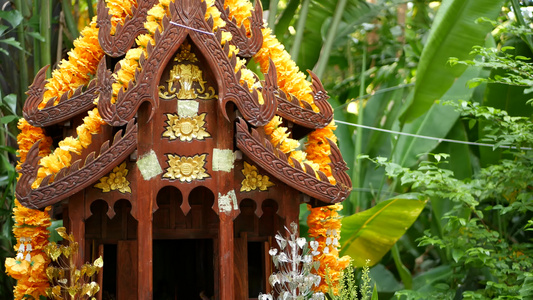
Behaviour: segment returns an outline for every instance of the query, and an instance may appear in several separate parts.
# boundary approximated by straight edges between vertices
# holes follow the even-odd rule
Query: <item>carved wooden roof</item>
[[[102,141],[98,155],[94,152],[82,156],[68,168],[61,169],[55,176],[50,175],[43,180],[39,187],[31,188],[39,167],[38,142],[31,148],[20,170],[21,175],[16,190],[18,200],[27,207],[40,208],[56,203],[92,185],[127,158],[137,148],[137,128],[144,124],[136,124],[136,114],[144,102],[149,103],[152,115],[160,105],[158,82],[167,65],[183,43],[190,40],[202,55],[213,74],[218,86],[218,108],[227,120],[236,123],[236,147],[263,169],[289,186],[325,204],[340,202],[347,198],[351,189],[351,180],[345,172],[347,168],[335,143],[330,141],[332,174],[337,184],[332,184],[325,174],[293,159],[291,165],[286,155],[264,137],[263,127],[277,114],[287,121],[310,130],[326,127],[333,120],[333,112],[327,100],[328,96],[317,76],[311,72],[312,82],[312,96],[318,112],[314,111],[310,105],[283,91],[278,87],[275,67],[272,61],[260,89],[253,90],[245,83],[241,83],[241,71],[235,72],[237,62],[235,54],[229,58],[231,45],[239,48],[239,57],[250,58],[262,47],[262,8],[258,0],[250,21],[249,33],[243,25],[237,26],[235,19],[229,20],[229,13],[221,1],[215,2],[226,24],[224,28],[213,33],[213,19],[205,19],[206,3],[199,0],[184,0],[170,3],[170,14],[162,19],[162,30],[155,33],[155,45],[148,44],[147,55],[141,56],[134,80],[130,81],[127,89],[119,91],[116,101],[112,101],[112,72],[107,69],[105,56],[100,62],[95,78],[85,86],[61,97],[58,101],[50,100],[45,108],[39,109],[44,93],[46,66],[38,73],[28,92],[29,97],[23,110],[24,116],[32,126],[46,127],[65,122],[85,113],[95,106],[94,101],[98,99],[97,108],[103,120],[112,127],[126,127],[115,134],[113,141]],[[148,11],[158,0],[138,1],[138,6],[134,8],[132,17],[125,20],[124,25],[117,26],[115,35],[111,35],[111,21],[104,1],[100,0],[98,6],[99,44],[109,57],[121,57],[134,45],[136,36],[146,31],[143,26]],[[228,101],[234,103],[241,117],[233,118],[226,111]],[[230,31],[233,37],[230,42],[222,46],[222,31]]]

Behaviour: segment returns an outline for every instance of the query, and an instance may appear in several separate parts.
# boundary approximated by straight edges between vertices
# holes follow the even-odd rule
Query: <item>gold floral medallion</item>
[[[205,120],[206,112],[201,114],[190,117],[181,117],[175,114],[166,114],[168,119],[166,129],[162,136],[167,137],[171,140],[180,139],[180,141],[190,141],[194,139],[203,140],[207,137],[211,136],[205,129]]]
[[[190,157],[168,154],[167,155],[168,160],[167,162],[169,166],[166,170],[166,172],[163,177],[175,180],[177,179],[183,182],[190,182],[194,180],[201,180],[205,178],[209,178],[211,176],[206,173],[205,167],[207,154],[197,155]]]
[[[126,167],[126,162],[123,162],[122,164],[116,167],[106,176],[101,178],[99,183],[95,184],[94,187],[97,188],[102,189],[102,192],[106,193],[112,191],[117,190],[122,193],[131,193],[130,183],[126,177],[129,171]]]
[[[245,160],[244,164],[244,168],[242,170],[242,174],[246,177],[241,183],[241,187],[240,192],[246,192],[253,191],[258,189],[262,191],[266,191],[269,187],[274,186],[274,183],[270,182],[268,176],[259,174],[257,167],[249,164]]]

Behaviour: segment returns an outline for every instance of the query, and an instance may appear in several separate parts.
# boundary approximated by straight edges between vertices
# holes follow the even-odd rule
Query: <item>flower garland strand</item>
[[[45,91],[42,103],[38,106],[41,110],[51,98],[56,97],[56,105],[61,95],[67,92],[71,93],[77,88],[88,83],[91,78],[95,74],[99,60],[104,56],[104,52],[101,48],[98,41],[98,30],[95,17],[88,26],[82,30],[80,36],[74,42],[74,48],[68,52],[68,60],[63,59],[52,73],[52,77],[45,86]],[[132,5],[136,5],[136,0],[127,0],[123,1],[117,0],[108,0],[107,5],[111,16],[112,32],[113,34],[118,23],[123,24],[126,17],[132,14],[131,9]]]
[[[313,208],[309,205],[310,215],[308,216],[307,223],[309,227],[308,233],[309,237],[314,238],[318,243],[318,251],[321,253],[313,258],[321,264],[316,274],[322,277],[320,285],[314,290],[328,293],[328,283],[326,280],[326,275],[333,288],[334,294],[338,295],[338,284],[343,271],[350,263],[350,256],[339,257],[341,218],[337,212],[343,208],[342,204],[329,205],[331,206]]]
[[[307,143],[305,144],[306,148],[305,151],[307,154],[307,158],[319,166],[319,170],[323,172],[327,176],[329,180],[332,184],[336,184],[336,181],[332,174],[331,165],[330,167],[331,160],[329,156],[331,152],[330,146],[326,139],[329,139],[335,143],[337,142],[337,138],[333,131],[337,128],[336,127],[333,120],[329,125],[323,128],[314,130],[313,132],[309,134]]]
[[[31,298],[38,299],[46,294],[49,283],[46,273],[46,268],[49,263],[49,258],[44,254],[43,249],[48,243],[49,232],[47,229],[51,224],[49,212],[51,207],[46,207],[44,211],[29,209],[23,206],[15,198],[14,213],[15,222],[13,230],[17,243],[14,248],[17,252],[16,258],[6,258],[5,265],[7,274],[18,281],[14,289],[14,299],[26,299]],[[99,45],[97,36],[98,32],[94,21],[81,32],[81,37],[74,41],[75,48],[69,52],[69,60],[63,60],[52,74],[52,77],[45,86],[46,90],[40,108],[44,107],[47,102],[55,96],[59,102],[60,96],[66,92],[71,92],[78,87],[87,83],[94,74],[96,70],[97,63],[104,54]],[[19,161],[17,168],[25,161],[29,150],[35,142],[41,140],[39,147],[39,156],[47,158],[38,163],[46,166],[39,170],[39,175],[33,187],[38,186],[44,177],[57,168],[56,162],[65,163],[67,159],[70,165],[70,156],[69,151],[77,152],[81,151],[81,146],[90,144],[91,134],[99,130],[99,116],[97,110],[93,110],[84,120],[84,124],[77,128],[78,138],[68,138],[63,141],[50,157],[52,139],[46,136],[43,129],[31,125],[24,119],[19,120],[18,127],[21,131],[17,138],[19,149],[18,153]],[[114,26],[125,19],[125,14],[131,13],[131,5],[135,0],[124,1],[110,0],[107,5],[114,5],[110,11],[113,16],[112,21]]]
[[[22,299],[28,295],[36,299],[45,294],[45,290],[49,285],[48,280],[46,276],[45,269],[49,262],[48,257],[44,255],[42,250],[47,241],[49,234],[47,228],[51,223],[48,212],[50,208],[46,208],[44,212],[23,207],[15,198],[14,213],[14,218],[15,222],[13,230],[17,242],[14,248],[17,252],[16,258],[6,258],[5,262],[6,272],[8,275],[17,280],[17,284],[14,288],[14,299]],[[19,145],[19,150],[18,152],[19,162],[16,169],[20,169],[20,165],[25,161],[29,150],[34,143],[41,140],[39,148],[39,155],[43,156],[50,153],[51,138],[46,136],[42,128],[35,127],[29,124],[25,119],[21,118],[18,123],[18,128],[22,131],[17,137],[17,141]]]

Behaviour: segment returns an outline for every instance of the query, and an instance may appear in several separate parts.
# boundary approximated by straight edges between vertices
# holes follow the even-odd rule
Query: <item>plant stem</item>
[[[326,40],[322,48],[320,56],[315,66],[314,71],[319,78],[321,78],[325,70],[328,63],[331,50],[334,41],[337,36],[336,34],[337,32],[338,26],[342,18],[343,13],[346,6],[347,0],[339,0],[335,11],[328,31]]]
[[[29,83],[28,72],[27,58],[26,52],[27,54],[25,39],[24,22],[17,27],[17,39],[22,49],[19,53],[19,88],[17,97],[18,101],[17,110],[16,114],[20,114],[20,109],[26,100],[26,96],[25,92]],[[21,0],[15,0],[15,4],[18,10],[22,13],[28,9],[24,7],[26,3]]]
[[[72,15],[73,11],[71,1],[67,0],[62,0],[62,8],[63,14],[67,28],[69,32],[70,36],[73,40],[79,36],[79,32],[78,31],[77,26],[74,20],[74,16]]]
[[[88,12],[89,18],[91,21],[94,16],[94,11],[92,3],[92,0],[86,0],[88,8]]]
[[[51,0],[41,0],[41,11],[37,13],[40,15],[40,32],[45,41],[40,43],[40,64],[36,66],[37,69],[45,65],[51,65],[51,18]],[[47,71],[47,77],[51,77],[51,67]]]
[[[518,0],[511,0],[511,4],[513,8],[514,12],[514,13],[519,24],[519,25],[524,27],[529,28],[529,27],[526,23],[522,15],[520,5]],[[525,34],[521,34],[521,37],[526,43],[532,52],[533,50],[533,40],[531,36]]]
[[[297,62],[299,53],[302,40],[308,13],[310,0],[303,0],[302,6],[300,10],[299,17],[296,30],[296,34],[293,45],[290,52],[291,57],[296,64]]]
[[[272,32],[272,34],[275,34],[275,24],[277,11],[278,5],[278,1],[280,0],[270,0],[269,11],[268,18],[267,23],[268,21],[268,26],[271,28]]]
[[[357,157],[361,154],[362,150],[362,131],[359,126],[359,128],[357,131],[356,136],[354,156],[354,163],[355,167],[352,175],[353,181],[353,185],[358,188],[362,187],[361,182],[361,163],[357,161]],[[365,92],[365,79],[366,67],[367,49],[365,45],[363,48],[362,65],[361,69],[360,82],[359,97],[363,96]],[[357,125],[363,125],[363,116],[364,114],[363,107],[364,100],[359,100],[358,110]],[[359,190],[353,202],[356,209],[359,209],[361,203],[360,202],[362,198],[363,192]]]

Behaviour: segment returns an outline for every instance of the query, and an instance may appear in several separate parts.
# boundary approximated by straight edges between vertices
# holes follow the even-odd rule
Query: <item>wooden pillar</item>
[[[85,256],[85,218],[84,191],[81,191],[70,197],[68,207],[69,231],[73,233],[75,239],[78,243],[79,247],[78,255],[75,258],[75,263],[77,267],[81,267],[81,266],[87,258]]]
[[[236,201],[234,187],[234,167],[230,170],[224,171],[223,170],[215,171],[216,175],[218,191],[216,195],[219,196],[217,200],[219,213],[219,267],[219,290],[220,300],[235,300],[234,255],[234,226],[233,221],[236,215],[235,203],[229,201],[226,211],[222,211],[220,206],[221,196],[227,200],[229,196],[233,195],[234,201]],[[234,136],[233,123],[228,121],[224,118],[220,109],[217,109],[217,122],[218,120],[217,140],[216,144],[218,149],[233,151],[233,138]],[[234,118],[230,107],[227,112],[232,121]]]
[[[153,300],[153,234],[152,227],[153,215],[154,187],[157,176],[147,180],[142,175],[137,167],[136,181],[137,187],[137,193],[132,200],[136,202],[137,206],[136,216],[138,221],[137,234],[137,281],[138,299],[149,300]],[[154,140],[160,138],[152,135],[154,124],[153,120],[148,122],[150,112],[146,109],[139,110],[138,125],[138,147],[137,145],[138,160],[150,153],[153,148]]]
[[[151,194],[149,197],[148,191],[142,192],[139,190],[150,190],[150,184],[146,182],[138,186],[139,192],[137,196],[138,198],[138,210],[137,215],[138,219],[137,238],[138,254],[137,258],[138,268],[138,274],[137,278],[138,282],[138,293],[139,299],[152,300],[153,284],[153,278],[152,274],[153,270],[152,256],[153,258],[152,239],[152,207]]]
[[[221,300],[234,300],[235,298],[234,288],[235,284],[234,277],[234,251],[233,220],[232,215],[221,212],[219,213],[220,220],[219,235],[220,245],[219,249],[220,281],[219,287],[220,289],[219,295]]]

